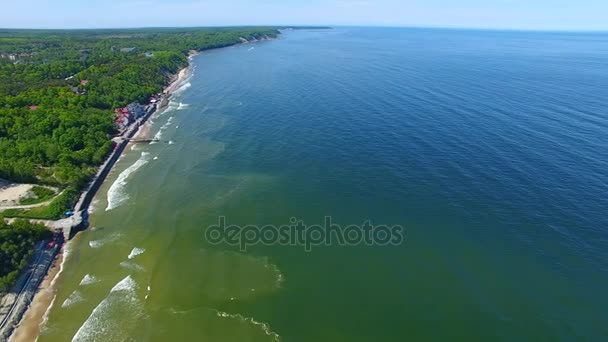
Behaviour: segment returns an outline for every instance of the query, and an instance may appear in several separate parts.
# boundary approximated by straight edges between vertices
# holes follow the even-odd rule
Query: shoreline
[[[47,272],[38,286],[32,300],[16,325],[8,339],[9,342],[34,341],[38,338],[46,322],[49,313],[55,303],[56,293],[56,282],[62,272],[69,255],[70,238],[66,236],[66,241],[49,266]],[[109,167],[108,173],[113,169],[117,160],[124,155],[127,146],[136,142],[125,141],[123,140],[137,139],[148,140],[151,134],[150,129],[152,118],[167,109],[172,96],[192,74],[193,69],[192,58],[207,51],[274,40],[275,38],[266,37],[252,42],[246,40],[236,44],[224,47],[200,51],[190,50],[187,57],[188,63],[176,74],[170,75],[169,84],[164,88],[161,98],[152,113],[133,123],[119,136],[112,139],[119,138],[124,145],[120,151],[113,151],[99,168],[95,179],[99,177],[103,169]],[[76,207],[80,205],[87,193],[94,190],[90,187],[81,192],[81,195]],[[78,208],[86,213],[84,220],[88,220],[88,205]],[[99,185],[103,184],[107,180],[105,176]],[[93,196],[97,193],[98,187]]]
[[[63,269],[64,265],[69,255],[66,251],[71,241],[66,241],[51,263],[50,267],[37,289],[33,299],[25,312],[13,330],[8,340],[9,342],[34,341],[39,336],[48,315],[54,304],[56,293],[55,284]],[[188,55],[188,65],[184,67],[176,74],[171,76],[170,81],[163,91],[163,95],[156,108],[147,118],[141,122],[135,122],[119,137],[123,138],[138,125],[137,129],[131,139],[148,139],[150,134],[151,119],[156,115],[160,113],[167,108],[173,94],[192,74],[192,66],[191,59],[201,52],[191,51]],[[125,148],[119,153],[118,159],[126,153]],[[103,179],[102,184],[107,180]],[[128,145],[133,143],[127,142]],[[104,167],[105,163],[100,168]]]

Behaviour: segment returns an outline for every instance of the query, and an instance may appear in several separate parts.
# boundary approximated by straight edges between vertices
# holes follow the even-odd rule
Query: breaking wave
[[[187,108],[191,105],[189,104],[188,104],[180,102],[178,107],[177,110],[181,110],[185,108]]]
[[[174,95],[179,94],[183,92],[190,87],[191,87],[191,83],[190,82],[186,82],[177,89],[174,91]]]
[[[127,178],[134,172],[144,165],[149,161],[147,157],[150,154],[146,152],[142,152],[140,158],[132,165],[123,171],[112,185],[108,191],[107,196],[108,205],[106,211],[111,210],[121,205],[130,198],[124,189],[127,183]]]
[[[90,315],[77,331],[72,340],[73,342],[86,341],[120,341],[124,340],[128,331],[136,327],[145,314],[142,303],[137,296],[137,283],[129,276],[127,276],[113,287],[107,297],[100,302],[93,310]]]
[[[78,303],[84,301],[84,299],[79,291],[75,290],[77,291],[72,292],[69,297],[65,300],[64,301],[61,306],[63,308],[67,308],[73,306],[73,305]]]
[[[143,248],[134,247],[128,256],[128,259],[133,259],[137,256],[144,253],[145,251],[145,249]]]
[[[120,263],[121,268],[122,267],[128,269],[132,271],[142,272],[146,269],[144,267],[134,262],[128,261],[124,261]]]
[[[83,278],[79,284],[81,286],[85,286],[93,284],[99,281],[95,276],[88,274],[86,274]]]
[[[119,239],[122,235],[121,233],[113,233],[113,234],[105,238],[96,240],[89,241],[88,245],[92,248],[99,248],[106,244],[106,243],[115,241]]]
[[[174,117],[172,116],[170,117],[169,117],[167,121],[164,125],[160,127],[159,131],[154,135],[153,139],[154,140],[150,142],[150,144],[154,144],[159,140],[162,138],[163,132],[165,130],[172,124],[173,120]]]

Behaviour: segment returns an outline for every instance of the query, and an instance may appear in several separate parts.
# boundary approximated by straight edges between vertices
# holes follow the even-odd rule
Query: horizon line
[[[0,30],[6,31],[15,30],[44,31],[44,30],[53,31],[74,31],[115,30],[130,30],[153,29],[186,29],[209,28],[250,28],[254,27],[279,29],[284,28],[322,29],[331,28],[392,28],[415,29],[431,29],[454,30],[487,31],[505,31],[528,32],[544,32],[567,33],[608,33],[608,28],[602,29],[587,29],[565,28],[519,28],[483,27],[428,25],[430,26],[416,25],[347,25],[343,24],[337,25],[311,25],[307,24],[291,25],[257,25],[245,24],[243,25],[219,25],[197,26],[144,26],[122,27],[77,27],[71,28],[49,27],[40,28],[22,27],[0,27]]]

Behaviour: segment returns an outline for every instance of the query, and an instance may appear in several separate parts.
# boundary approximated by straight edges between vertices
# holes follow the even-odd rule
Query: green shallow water
[[[136,146],[122,157],[95,199],[90,228],[70,242],[68,256],[56,286],[56,297],[39,341],[278,341],[531,340],[577,339],[602,340],[608,335],[605,312],[607,276],[606,191],[606,97],[601,95],[608,87],[608,36],[588,34],[344,28],[334,30],[290,32],[275,41],[205,52],[193,59],[194,75],[176,94],[169,109],[153,118],[152,132],[160,132],[162,143]],[[342,226],[366,222],[405,226],[405,242],[398,246],[317,246],[307,253],[302,246],[256,245],[241,253],[235,246],[210,244],[204,230],[224,215],[230,224],[284,225],[294,216],[310,224],[321,224],[327,214]]]

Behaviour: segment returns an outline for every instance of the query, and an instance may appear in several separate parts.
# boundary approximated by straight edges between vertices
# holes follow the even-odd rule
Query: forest
[[[21,219],[17,220],[10,225],[6,224],[1,214],[0,216],[0,292],[6,291],[9,286],[16,280],[20,269],[24,267],[33,250],[35,243],[41,240],[50,238],[53,234],[41,224],[33,224],[26,220]]]
[[[13,181],[51,185],[63,188],[72,187],[78,189],[84,187],[114,146],[111,138],[116,132],[113,122],[113,110],[133,102],[146,103],[150,96],[161,91],[171,75],[187,64],[187,53],[192,50],[200,51],[237,44],[244,38],[249,40],[278,36],[278,28],[234,27],[230,28],[187,28],[100,30],[0,30],[0,178]]]

